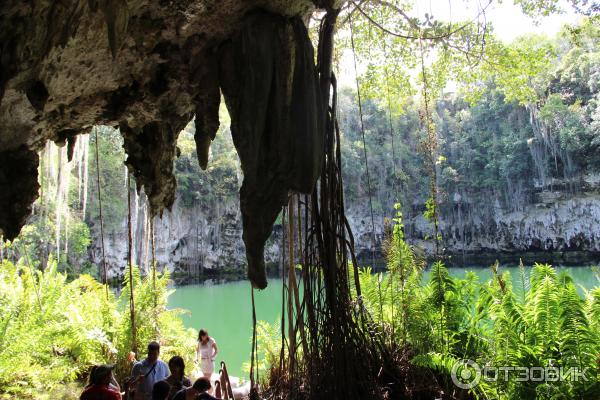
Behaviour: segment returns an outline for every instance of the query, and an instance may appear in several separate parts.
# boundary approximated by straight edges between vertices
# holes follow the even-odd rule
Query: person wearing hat
[[[159,359],[160,351],[160,347],[159,343],[153,341],[148,344],[148,354],[145,359],[136,363],[133,367],[131,375],[132,381],[131,385],[134,385],[135,389],[133,397],[134,400],[151,400],[152,396],[152,391],[154,384],[167,378],[171,374],[166,363]]]
[[[80,400],[121,400],[121,396],[120,393],[112,388],[111,384],[114,380],[112,371],[115,367],[112,365],[99,365],[92,368],[90,375],[90,384],[85,388],[80,397]]]

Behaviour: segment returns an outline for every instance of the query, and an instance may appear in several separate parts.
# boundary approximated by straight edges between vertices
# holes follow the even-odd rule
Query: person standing
[[[200,363],[200,368],[204,377],[210,380],[215,368],[215,359],[218,352],[218,348],[215,340],[211,337],[210,337],[205,329],[200,329],[199,334],[196,352],[196,361]]]
[[[133,400],[151,400],[152,396],[152,391],[154,384],[167,378],[170,373],[168,366],[163,361],[159,359],[160,353],[160,344],[154,341],[148,344],[148,354],[146,359],[138,362],[133,366],[131,376],[134,389]]]

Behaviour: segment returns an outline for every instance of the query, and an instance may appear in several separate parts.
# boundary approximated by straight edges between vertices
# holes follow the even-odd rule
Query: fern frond
[[[532,302],[528,302],[528,314],[535,329],[535,345],[541,346],[540,352],[549,354],[551,345],[556,342],[558,330],[558,318],[560,313],[558,289],[556,284],[555,275],[551,274],[546,274],[540,281],[532,285]]]
[[[531,270],[530,279],[530,292],[538,290],[537,288],[547,276],[551,280],[556,283],[556,279],[557,277],[555,269],[549,264],[545,264],[535,263]]]

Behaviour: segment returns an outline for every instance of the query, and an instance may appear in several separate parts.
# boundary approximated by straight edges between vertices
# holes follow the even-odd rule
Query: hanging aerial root
[[[304,237],[304,248],[302,272],[303,297],[300,305],[289,302],[293,312],[305,317],[305,330],[308,335],[305,346],[289,346],[287,350],[296,354],[287,358],[295,360],[294,370],[290,370],[289,363],[279,363],[287,368],[280,374],[280,379],[272,389],[273,398],[300,399],[378,399],[382,397],[377,375],[387,357],[380,335],[374,334],[377,328],[371,321],[360,299],[352,299],[352,287],[360,294],[356,263],[354,272],[355,282],[350,283],[349,260],[354,260],[352,235],[345,216],[341,163],[340,135],[337,129],[337,95],[335,78],[331,72],[333,37],[337,15],[336,10],[330,10],[322,23],[319,44],[319,59],[322,103],[326,117],[325,142],[325,157],[318,187],[313,191],[310,202],[304,201],[306,231]],[[287,336],[296,337],[301,325],[294,323],[293,329]]]

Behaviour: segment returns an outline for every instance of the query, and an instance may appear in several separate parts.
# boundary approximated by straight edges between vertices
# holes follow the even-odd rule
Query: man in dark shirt
[[[192,387],[180,390],[175,396],[172,400],[191,400],[195,399],[206,400],[218,400],[206,392],[211,389],[211,383],[207,378],[201,377],[195,381]]]

